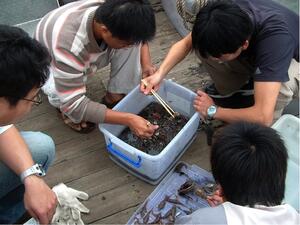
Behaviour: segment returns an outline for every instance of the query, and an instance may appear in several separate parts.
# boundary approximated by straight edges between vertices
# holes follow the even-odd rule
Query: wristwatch
[[[211,119],[209,120],[213,119],[213,118],[217,111],[217,106],[215,105],[210,105],[212,106],[208,107],[207,111],[207,115],[208,119]]]
[[[45,171],[42,166],[41,164],[36,164],[27,169],[23,172],[22,172],[20,176],[22,183],[24,183],[24,179],[29,176],[31,175],[35,175],[41,177],[45,176],[46,175]]]

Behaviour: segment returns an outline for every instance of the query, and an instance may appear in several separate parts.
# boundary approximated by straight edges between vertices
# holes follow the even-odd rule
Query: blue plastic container
[[[106,124],[100,124],[99,129],[104,135],[108,151],[112,160],[119,165],[134,175],[147,182],[153,184],[157,184],[171,169],[192,142],[196,134],[199,124],[200,118],[198,113],[194,110],[193,103],[196,94],[190,90],[169,80],[165,80],[161,85],[158,93],[173,109],[183,115],[187,116],[190,119],[182,129],[164,149],[157,155],[151,155],[137,149],[118,138],[120,134],[125,128],[125,126]],[[147,105],[157,100],[152,96],[146,96],[139,91],[139,87],[136,87],[121,101],[112,109],[119,111],[137,114],[143,110]]]
[[[288,150],[289,157],[288,162],[288,167],[286,180],[285,195],[284,201],[292,206],[297,210],[300,211],[299,192],[299,176],[300,176],[299,172],[300,168],[299,159],[299,135],[300,119],[292,115],[287,115],[282,116],[272,127],[279,132],[283,139]]]

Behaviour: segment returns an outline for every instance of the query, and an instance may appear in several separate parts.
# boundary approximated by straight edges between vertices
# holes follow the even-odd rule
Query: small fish
[[[143,218],[143,224],[147,224],[149,220],[151,212],[153,211],[151,209],[150,212],[149,210]]]
[[[174,204],[185,206],[185,204],[179,201],[179,200],[177,196],[176,199],[170,199],[172,198],[167,199],[167,202]]]
[[[181,207],[177,207],[187,215],[189,215],[194,211],[190,208],[186,207],[186,209]]]
[[[204,199],[208,198],[207,197],[207,194],[205,192],[202,188],[196,188],[195,190],[195,194],[200,197]]]
[[[187,165],[183,163],[180,163],[175,167],[174,172],[178,173],[180,176],[184,175],[188,177],[189,177],[183,170],[183,168],[187,168]]]
[[[214,183],[206,183],[203,187],[203,189],[207,195],[213,195],[217,188],[217,185]]]
[[[166,203],[169,198],[170,197],[166,195],[162,201],[158,204],[157,208],[160,210],[161,210],[165,207]]]
[[[186,203],[190,201],[191,202],[195,201],[196,200],[192,197],[194,197],[193,193],[195,192],[192,192],[188,193],[179,193],[179,196],[185,198],[186,199]],[[190,195],[191,193],[192,195],[193,196]]]
[[[147,205],[149,201],[149,199],[147,199],[147,200],[144,204],[140,211],[140,214],[142,218],[144,217],[147,212]]]
[[[137,218],[135,218],[134,223],[134,225],[142,225],[144,223],[142,222]]]
[[[171,213],[168,217],[169,222],[174,223],[175,222],[176,212],[176,208],[177,210],[176,206],[173,206],[171,210]]]
[[[158,224],[162,218],[160,213],[156,215],[157,214],[152,213],[152,215],[156,216],[155,217],[153,221],[148,224]]]
[[[171,217],[172,213],[174,213],[174,209],[175,207],[175,212],[174,216],[176,213],[176,207],[174,204],[171,209],[166,212],[164,216],[162,216],[162,219],[168,219],[170,215]]]
[[[182,184],[178,190],[178,194],[181,195],[181,194],[185,194],[192,191],[194,189],[195,183],[190,179],[188,180],[183,184]]]

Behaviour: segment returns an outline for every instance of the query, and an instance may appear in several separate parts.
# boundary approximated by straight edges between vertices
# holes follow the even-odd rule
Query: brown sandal
[[[91,132],[92,131],[96,128],[96,124],[91,122],[85,122],[75,123],[70,120],[72,119],[70,119],[58,109],[57,109],[60,116],[63,121],[68,127],[77,132],[86,134]],[[84,125],[86,126],[83,126]]]

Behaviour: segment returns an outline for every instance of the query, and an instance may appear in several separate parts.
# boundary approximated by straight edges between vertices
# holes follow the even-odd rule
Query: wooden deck
[[[41,106],[34,108],[30,115],[18,124],[19,130],[25,130],[42,131],[51,136],[54,140],[56,144],[56,160],[49,170],[45,180],[51,187],[62,182],[73,188],[87,192],[90,197],[88,201],[83,202],[90,210],[90,214],[81,216],[85,223],[96,224],[125,224],[131,215],[152,191],[155,187],[140,180],[125,171],[113,163],[109,158],[105,146],[104,138],[98,129],[89,134],[79,134],[66,127],[59,118],[55,109],[51,107],[44,96],[44,102]],[[171,45],[181,38],[170,23],[163,10],[159,0],[151,0],[155,9],[157,18],[157,33],[156,37],[151,44],[151,52],[154,64],[159,64],[166,54]],[[196,59],[192,54],[178,66],[172,70],[168,77],[173,79],[177,82],[193,90],[200,87],[210,80]],[[191,164],[196,164],[205,169],[209,169],[209,149],[206,143],[206,138],[204,133],[200,132],[196,139],[180,160],[184,161]],[[95,76],[89,80],[88,88],[89,92],[88,95],[93,99],[99,101],[104,94],[105,90],[103,83],[107,80],[108,72],[109,68],[105,68]]]

